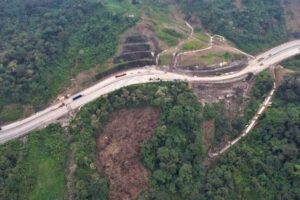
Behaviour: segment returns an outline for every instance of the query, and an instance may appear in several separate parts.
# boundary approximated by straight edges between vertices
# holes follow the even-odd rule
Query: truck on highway
[[[84,95],[78,94],[80,95],[77,95],[71,99],[74,101],[82,97]]]
[[[115,78],[118,78],[126,75],[126,73],[122,73],[115,75]]]

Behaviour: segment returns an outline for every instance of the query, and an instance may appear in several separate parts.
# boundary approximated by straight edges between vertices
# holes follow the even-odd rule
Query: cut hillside
[[[300,38],[300,1],[298,0],[282,0],[282,4],[285,12],[286,23],[288,31],[292,34],[292,36]]]
[[[140,150],[140,146],[144,141],[149,139],[154,133],[159,120],[159,110],[148,107],[146,108],[128,109],[123,109],[114,113],[109,121],[106,125],[103,132],[98,139],[97,144],[97,152],[98,165],[102,169],[109,180],[110,184],[110,190],[109,199],[114,200],[125,200],[134,199],[139,196],[140,192],[148,188],[148,178],[149,174],[146,168],[142,164],[139,159]]]

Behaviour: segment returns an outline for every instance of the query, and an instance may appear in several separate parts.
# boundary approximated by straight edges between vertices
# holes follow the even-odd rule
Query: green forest
[[[56,125],[43,130],[34,132],[30,134],[30,137],[20,140],[13,141],[0,146],[0,199],[5,200],[33,199],[37,200],[44,199],[66,199],[66,189],[65,172],[67,160],[68,144],[62,129]]]
[[[95,161],[95,150],[96,140],[101,129],[110,116],[113,111],[123,108],[128,108],[148,106],[154,106],[161,110],[162,115],[159,127],[157,127],[155,136],[143,145],[141,159],[144,164],[152,173],[150,180],[151,184],[151,189],[143,194],[139,199],[194,199],[199,195],[199,191],[204,153],[202,144],[201,117],[202,110],[195,97],[185,83],[162,83],[158,84],[147,84],[139,86],[131,86],[117,91],[105,97],[101,98],[88,106],[84,107],[72,123],[70,131],[72,138],[73,144],[76,149],[76,162],[78,166],[74,178],[74,194],[75,199],[106,199],[109,189],[106,178],[102,175],[98,173],[97,169],[91,169],[90,165]]]
[[[113,112],[123,108],[128,108],[152,106],[161,110],[160,122],[153,137],[142,145],[140,160],[151,173],[149,190],[143,192],[138,199],[228,199],[297,199],[300,194],[299,185],[300,168],[299,164],[300,142],[299,134],[300,130],[300,76],[295,76],[286,79],[278,89],[272,106],[261,119],[255,131],[221,157],[204,167],[204,160],[206,156],[201,124],[205,120],[214,117],[213,112],[223,113],[215,107],[203,107],[199,105],[197,99],[185,83],[170,83],[148,84],[127,87],[99,99],[82,108],[76,117],[71,123],[69,129],[70,141],[63,134],[63,130],[57,126],[51,126],[44,130],[35,132],[27,138],[11,142],[0,147],[0,163],[1,183],[0,195],[1,199],[31,199],[66,199],[66,178],[64,173],[66,166],[68,151],[75,150],[75,161],[77,166],[73,179],[72,189],[74,199],[108,199],[109,183],[107,178],[98,169],[90,167],[95,161],[96,139]],[[264,74],[257,78],[257,83],[258,92],[269,89],[268,82],[272,83],[268,75]],[[253,93],[261,97],[254,101],[262,98],[254,88]]]
[[[279,0],[241,0],[242,7],[237,7],[234,0],[213,0],[209,1],[205,0],[178,0],[182,5],[186,14],[189,15],[197,15],[203,22],[205,27],[207,28],[215,34],[219,34],[224,36],[235,43],[237,46],[250,53],[257,53],[263,49],[277,45],[285,41],[287,37],[285,22],[284,11]]]
[[[272,107],[268,109],[265,115],[258,125],[257,129],[247,137],[238,145],[234,147],[217,161],[212,166],[207,172],[205,180],[203,183],[204,187],[204,191],[203,199],[286,199],[298,199],[300,195],[300,133],[300,76],[287,78],[277,91]]]
[[[289,59],[281,64],[283,65],[283,66],[288,68],[297,72],[300,72],[300,56],[298,56],[300,55],[296,56],[293,58]]]
[[[4,105],[13,103],[30,104],[39,108],[51,99],[69,83],[71,77],[80,71],[91,68],[102,63],[114,54],[119,41],[119,34],[135,23],[136,19],[126,17],[122,13],[112,12],[102,5],[101,1],[85,0],[79,0],[75,1],[69,0],[12,0],[0,3],[0,35],[1,39],[0,52],[0,110]]]
[[[205,105],[204,110],[203,116],[204,120],[213,120],[215,125],[214,130],[214,136],[212,141],[212,146],[217,146],[224,140],[224,136],[229,138],[231,140],[235,139],[244,129],[249,120],[254,116],[258,109],[261,103],[263,102],[265,95],[269,93],[272,89],[274,80],[268,72],[263,72],[256,76],[254,81],[255,81],[251,91],[249,100],[246,101],[242,96],[242,90],[237,96],[239,105],[246,104],[243,109],[241,113],[234,114],[237,116],[230,116],[226,113],[226,109],[224,106],[224,102],[217,103],[210,105]]]
[[[31,199],[67,199],[71,196],[77,200],[88,199],[106,200],[109,196],[109,180],[99,168],[95,167],[97,139],[113,113],[121,109],[152,107],[158,109],[161,115],[154,136],[143,144],[138,159],[149,172],[149,189],[141,193],[137,200],[207,200],[238,199],[295,200],[300,199],[300,74],[285,77],[275,94],[272,104],[262,116],[253,131],[223,155],[213,160],[208,159],[207,150],[211,147],[218,147],[224,140],[224,136],[232,139],[238,136],[255,113],[267,93],[271,90],[274,80],[269,73],[264,72],[254,77],[252,89],[243,111],[232,118],[227,117],[224,102],[202,106],[188,84],[180,81],[151,83],[126,87],[105,95],[80,109],[68,126],[63,128],[58,125],[51,125],[44,129],[35,131],[26,137],[0,145],[0,200]],[[82,71],[96,67],[99,73],[108,70],[105,62],[115,54],[119,44],[120,36],[123,32],[137,23],[139,19],[138,12],[145,0],[0,0],[0,124],[9,121],[13,121],[23,116],[23,105],[33,105],[32,112],[41,109],[70,83],[70,79]],[[243,50],[253,54],[286,41],[288,37],[281,0],[241,0],[242,6],[238,6],[231,0],[157,0],[157,7],[171,2],[180,4],[187,18],[195,16],[199,17],[207,29],[213,33],[223,35]],[[163,29],[158,37],[170,45],[175,45],[177,40],[183,36],[171,29]],[[204,133],[203,122],[213,120],[213,137],[208,147],[204,142]],[[73,152],[76,166],[69,189],[67,183],[70,157]],[[300,56],[283,62],[284,66],[299,72]],[[244,103],[243,91],[239,91],[237,98],[240,104]],[[137,17],[128,17],[128,10]],[[173,39],[167,38],[165,34],[171,35]]]

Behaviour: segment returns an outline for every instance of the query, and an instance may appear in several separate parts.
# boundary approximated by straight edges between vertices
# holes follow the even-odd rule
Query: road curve
[[[155,69],[155,66],[142,68],[137,70],[131,70],[125,71],[126,75],[117,78],[113,76],[108,77],[100,82],[78,93],[63,101],[64,105],[61,102],[51,106],[46,109],[35,114],[27,118],[2,127],[0,134],[0,144],[25,135],[33,130],[44,127],[54,122],[71,111],[76,109],[104,95],[116,90],[130,85],[162,81],[172,81],[176,80],[187,81],[193,81],[209,83],[220,83],[245,78],[250,73],[256,74],[290,57],[300,54],[300,40],[295,40],[281,45],[269,50],[268,51],[257,56],[254,59],[250,60],[248,66],[242,70],[237,72],[224,74],[225,75],[210,77],[193,77],[186,75],[171,73]],[[76,100],[72,99],[79,95],[83,95]]]

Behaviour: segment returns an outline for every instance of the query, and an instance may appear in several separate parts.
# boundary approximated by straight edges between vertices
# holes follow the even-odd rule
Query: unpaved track
[[[228,151],[231,147],[238,143],[241,139],[245,137],[252,131],[255,126],[257,122],[257,121],[265,111],[269,105],[277,87],[276,82],[276,81],[274,81],[272,90],[270,92],[263,102],[260,106],[257,112],[250,121],[249,123],[250,124],[246,126],[244,131],[235,139],[231,141],[229,141],[227,145],[217,152],[214,153],[210,152],[208,154],[210,158],[213,158],[221,155]],[[275,77],[275,73],[273,73],[274,75]],[[276,76],[275,79],[276,80]]]

